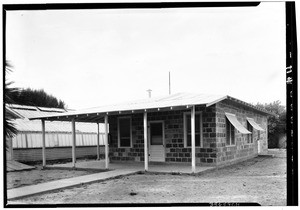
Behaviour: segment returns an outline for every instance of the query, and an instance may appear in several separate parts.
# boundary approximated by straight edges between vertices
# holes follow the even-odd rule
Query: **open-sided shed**
[[[76,136],[75,134],[76,122],[90,122],[99,123],[104,122],[105,128],[105,148],[106,168],[109,168],[109,161],[143,161],[145,169],[147,172],[149,162],[184,163],[190,163],[193,173],[197,165],[214,166],[228,164],[257,156],[260,153],[266,152],[268,147],[267,142],[267,118],[271,113],[250,104],[229,96],[185,93],[179,93],[161,97],[153,98],[94,108],[71,112],[31,118],[34,119],[42,119],[43,132],[45,127],[45,121],[72,121],[73,143],[73,166],[76,167]],[[46,165],[46,158],[44,154],[44,159],[43,164]],[[43,134],[43,141],[45,146],[45,138]],[[45,147],[43,147],[43,154],[45,153]]]
[[[6,111],[13,115],[14,117],[13,123],[18,131],[17,135],[13,137],[8,141],[10,150],[7,151],[7,158],[23,162],[40,161],[42,160],[42,150],[41,152],[42,144],[42,133],[40,120],[29,120],[29,118],[41,116],[46,116],[50,114],[56,114],[68,111],[63,109],[33,106],[29,106],[14,104],[6,105]],[[48,122],[45,128],[45,132],[47,153],[47,159],[50,160],[67,159],[71,157],[71,148],[72,144],[71,131],[72,131],[70,122],[63,122],[55,121],[53,122]],[[97,124],[93,123],[77,123],[76,135],[77,137],[77,157],[84,157],[98,155],[98,159],[102,148],[97,148],[97,144],[104,146],[104,137],[103,132],[104,128],[103,124],[99,124],[99,144],[97,141]]]

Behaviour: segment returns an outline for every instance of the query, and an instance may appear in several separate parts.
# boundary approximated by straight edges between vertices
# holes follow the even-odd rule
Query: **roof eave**
[[[277,117],[277,114],[270,112],[266,110],[260,108],[256,106],[245,102],[230,96],[226,96],[228,97],[226,98],[230,100],[238,103],[253,109],[257,111],[265,114],[268,115]]]
[[[95,112],[97,111],[78,113],[79,112],[71,113],[67,113],[67,112],[54,115],[43,116],[39,117],[27,118],[30,120],[39,120],[58,121],[70,121],[75,118],[76,121],[82,119],[83,116],[89,117],[93,116],[97,118],[103,118],[104,120],[104,115],[109,115],[132,114],[148,112],[160,112],[164,111],[177,110],[188,109],[192,107],[192,106],[197,104],[188,104],[190,105],[186,105],[170,106],[153,108],[137,109],[123,110],[115,111]],[[80,122],[94,122],[98,120],[91,120],[87,119]],[[204,104],[198,104],[201,105],[206,105]]]
[[[212,102],[206,104],[206,107],[208,107],[217,103],[226,99],[227,99],[228,96],[223,96],[225,97],[222,97]]]
[[[14,115],[16,119],[21,118],[22,119],[25,117],[16,112],[8,106],[4,107],[6,108],[6,111],[8,111],[13,115]]]

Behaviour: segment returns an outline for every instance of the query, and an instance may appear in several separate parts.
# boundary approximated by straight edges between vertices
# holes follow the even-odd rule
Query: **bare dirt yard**
[[[200,175],[182,175],[160,174],[149,173],[132,175],[81,186],[17,200],[10,203],[50,204],[91,203],[105,204],[110,203],[191,203],[244,202],[254,202],[261,205],[286,206],[286,161],[285,150],[272,150],[271,152],[275,154],[275,157],[258,157],[241,163],[226,167]]]
[[[10,189],[20,187],[42,183],[56,180],[74,177],[79,176],[87,175],[93,173],[99,173],[99,171],[93,171],[91,170],[87,171],[79,170],[51,169],[42,169],[42,167],[37,165],[36,169],[26,171],[22,171],[8,172],[7,175],[7,189]]]

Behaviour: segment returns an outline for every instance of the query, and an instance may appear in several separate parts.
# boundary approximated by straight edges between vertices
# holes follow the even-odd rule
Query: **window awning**
[[[264,131],[264,129],[259,126],[254,120],[255,119],[249,118],[247,118],[248,122],[252,125],[251,126],[257,130],[262,131]]]
[[[251,132],[246,129],[237,119],[235,115],[230,113],[225,113],[225,114],[227,118],[230,122],[240,133],[245,134],[251,134]]]

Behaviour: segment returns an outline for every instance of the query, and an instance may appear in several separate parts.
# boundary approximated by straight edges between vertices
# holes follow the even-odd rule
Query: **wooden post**
[[[108,169],[109,167],[109,155],[108,140],[108,117],[109,116],[105,115],[105,168]]]
[[[42,162],[43,160],[42,166],[45,167],[46,165],[46,158],[45,143],[45,120],[43,119],[41,120],[42,124]]]
[[[72,160],[73,168],[77,167],[76,166],[76,134],[75,123],[75,119],[72,119]]]
[[[144,112],[144,157],[145,171],[148,171],[148,142],[147,137],[148,139],[147,128],[147,112]]]
[[[191,146],[192,146],[191,150],[192,154],[192,173],[195,173],[195,106],[192,106],[191,115]]]
[[[99,122],[97,122],[97,160],[100,160],[100,154],[99,147],[99,143],[100,139],[98,138],[100,138],[99,133]]]

